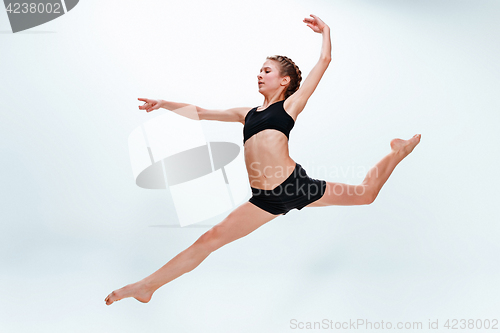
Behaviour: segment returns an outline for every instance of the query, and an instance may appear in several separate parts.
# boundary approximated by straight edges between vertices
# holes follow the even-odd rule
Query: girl
[[[304,169],[289,156],[288,139],[290,132],[331,61],[330,28],[317,16],[312,15],[302,21],[315,32],[322,34],[322,48],[319,60],[300,87],[302,73],[292,60],[284,56],[268,56],[257,77],[259,91],[264,97],[263,105],[259,107],[241,107],[224,110],[208,110],[196,106],[198,120],[214,120],[232,122],[241,122],[244,126],[244,156],[252,193],[252,198],[235,209],[221,222],[206,232],[195,242],[154,273],[140,281],[114,291],[104,299],[107,305],[127,297],[133,297],[142,302],[148,302],[156,290],[165,284],[194,269],[211,253],[226,244],[245,236],[271,220],[293,209],[334,205],[364,205],[372,203],[398,163],[408,155],[420,141],[420,135],[415,135],[410,140],[394,139],[390,142],[391,151],[370,170],[361,185],[350,185],[309,178]],[[140,98],[145,104],[138,108],[149,112],[161,107],[173,111],[180,109],[188,104]]]

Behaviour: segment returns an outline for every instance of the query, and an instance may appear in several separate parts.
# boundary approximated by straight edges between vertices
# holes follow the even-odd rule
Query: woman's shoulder
[[[245,115],[244,117],[246,120],[250,113],[251,113],[257,110],[258,107],[254,107],[249,109],[247,108],[245,111]]]

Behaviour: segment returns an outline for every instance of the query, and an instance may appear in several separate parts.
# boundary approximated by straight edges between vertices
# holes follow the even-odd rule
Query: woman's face
[[[258,81],[259,93],[269,93],[279,89],[282,87],[286,86],[288,77],[281,77],[279,72],[278,65],[275,61],[267,59],[263,65],[257,77]]]

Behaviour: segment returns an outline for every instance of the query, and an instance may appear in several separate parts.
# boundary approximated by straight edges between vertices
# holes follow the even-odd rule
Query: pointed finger
[[[310,16],[312,16],[317,20],[320,22],[323,22],[318,16],[310,14],[312,15]]]
[[[311,14],[312,17],[316,20],[321,21],[321,20],[318,16]]]

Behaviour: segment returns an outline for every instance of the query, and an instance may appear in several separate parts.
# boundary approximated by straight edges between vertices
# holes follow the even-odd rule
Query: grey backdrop
[[[0,188],[0,332],[293,332],[289,321],[345,321],[363,319],[373,322],[427,322],[438,320],[441,328],[447,319],[499,319],[498,185],[499,63],[499,1],[388,0],[318,1],[142,1],[113,3],[87,0],[59,19],[13,35],[4,10],[0,10],[0,144],[2,181]],[[312,32],[301,20],[313,13],[331,26],[333,61],[290,135],[290,155],[313,177],[348,183],[360,183],[363,177],[353,171],[369,168],[388,152],[390,139],[422,133],[422,143],[397,168],[375,202],[371,206],[309,208],[279,217],[248,236],[218,250],[196,269],[160,289],[146,305],[129,298],[107,307],[103,300],[109,292],[147,276],[197,239],[209,227],[179,228],[168,191],[141,189],[134,184],[127,147],[128,134],[139,124],[167,110],[139,111],[137,97],[159,98],[214,108],[262,105],[263,97],[258,93],[256,76],[267,55],[284,54],[296,61],[305,77],[319,58],[321,36]],[[202,121],[208,140],[242,142],[242,124]],[[206,222],[213,225],[230,212]]]

